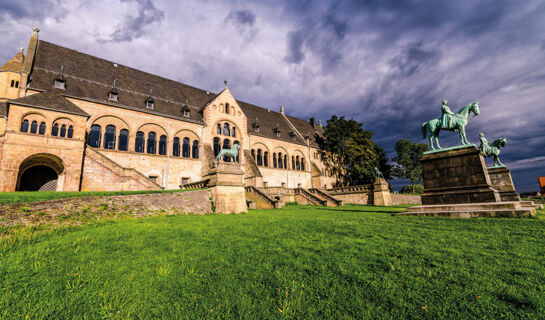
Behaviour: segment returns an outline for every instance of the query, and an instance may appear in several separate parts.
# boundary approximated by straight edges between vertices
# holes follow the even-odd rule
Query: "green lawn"
[[[248,215],[160,216],[136,219],[128,218],[99,222],[77,227],[55,229],[29,237],[0,242],[0,319],[69,319],[88,318],[129,319],[176,318],[279,319],[283,318],[320,319],[531,319],[545,318],[545,219],[458,219],[404,216],[392,216],[391,212],[404,209],[356,206],[333,208],[302,206],[290,206],[277,210],[252,210]]]
[[[175,190],[161,190],[139,191],[111,191],[75,192],[65,192],[47,191],[33,192],[29,191],[7,192],[0,192],[0,204],[33,202],[59,199],[94,196],[104,196],[127,195],[136,194],[172,192],[176,192],[187,191],[177,189]]]

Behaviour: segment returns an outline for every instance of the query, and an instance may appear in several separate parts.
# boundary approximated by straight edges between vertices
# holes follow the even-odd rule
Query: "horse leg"
[[[440,130],[438,127],[435,132],[435,133],[434,137],[435,141],[436,144],[439,149],[443,149],[442,148],[439,143],[438,137],[440,132]]]
[[[433,143],[433,133],[430,133],[429,140],[430,148],[433,150],[435,150]]]

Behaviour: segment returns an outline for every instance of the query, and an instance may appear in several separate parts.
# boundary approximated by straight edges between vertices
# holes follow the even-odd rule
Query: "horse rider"
[[[453,118],[454,114],[450,109],[448,106],[448,102],[446,99],[442,101],[442,105],[441,108],[442,114],[440,120],[440,125],[442,129],[449,129],[453,127]]]

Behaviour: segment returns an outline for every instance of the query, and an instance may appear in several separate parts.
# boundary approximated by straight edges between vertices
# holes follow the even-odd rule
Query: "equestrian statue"
[[[441,148],[438,139],[439,134],[441,130],[453,131],[454,132],[458,131],[459,133],[462,145],[467,145],[471,143],[466,138],[465,128],[468,122],[468,118],[471,111],[475,116],[480,114],[479,109],[478,102],[471,103],[465,106],[456,114],[452,112],[448,106],[448,100],[443,100],[441,108],[442,114],[440,118],[431,120],[422,124],[421,128],[423,137],[426,138],[427,131],[429,131],[429,141],[431,149],[435,151],[434,142],[440,150]]]
[[[493,157],[494,162],[494,166],[500,166],[504,167],[504,166],[499,159],[500,148],[506,146],[506,138],[497,139],[493,142],[489,144],[483,133],[479,134],[481,145],[480,143],[479,150],[483,153],[485,157]]]
[[[219,162],[220,158],[224,156],[231,157],[235,163],[238,163],[238,159],[239,149],[240,147],[238,143],[235,143],[231,149],[225,148],[222,149],[218,154],[216,158],[216,162]]]

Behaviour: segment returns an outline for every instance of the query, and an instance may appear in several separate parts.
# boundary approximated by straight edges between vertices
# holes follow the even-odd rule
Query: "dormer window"
[[[260,128],[258,123],[254,123],[253,127],[254,127],[255,132],[259,132],[259,130]]]
[[[277,128],[274,129],[274,130],[276,134],[277,137],[280,137],[280,130]]]
[[[64,76],[60,75],[56,77],[54,81],[54,88],[58,89],[65,90],[66,84],[66,82]]]
[[[296,134],[292,131],[290,131],[289,134],[292,139],[295,140],[296,136]]]
[[[190,117],[190,111],[189,107],[185,106],[182,110],[184,118],[185,117]]]
[[[116,89],[117,88],[112,88],[112,91],[111,89],[108,95],[108,100],[113,101],[118,101],[118,93]]]
[[[146,103],[146,108],[149,109],[154,109],[154,101],[152,97],[151,96],[147,98]]]

